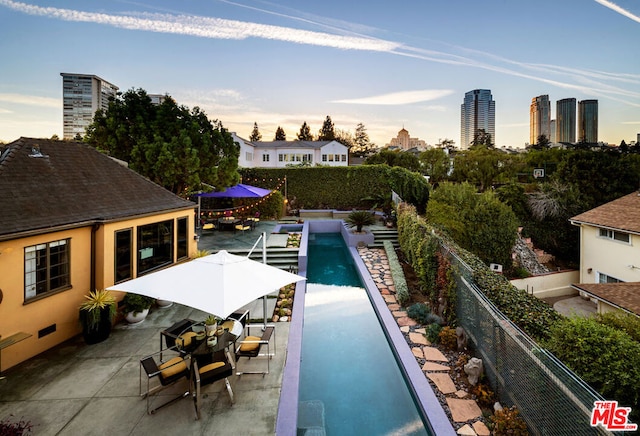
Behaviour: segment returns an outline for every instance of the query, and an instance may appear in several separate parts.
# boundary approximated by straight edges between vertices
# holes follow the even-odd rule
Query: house
[[[0,155],[0,332],[3,346],[19,340],[1,351],[0,369],[7,369],[81,333],[78,307],[90,291],[103,288],[189,258],[197,249],[194,233],[195,204],[179,197],[141,176],[115,160],[82,143],[26,138],[21,138],[5,146]]]
[[[598,313],[620,310],[633,313],[640,316],[640,192],[634,192],[571,218],[569,222],[580,227],[580,283],[571,285],[583,296],[596,301]]]
[[[320,165],[333,166],[348,166],[348,147],[335,140],[329,141],[273,141],[269,142],[257,141],[252,142],[244,139],[232,132],[232,137],[240,146],[240,154],[238,166],[244,168],[283,168],[289,165],[297,165],[306,164],[312,166]]]

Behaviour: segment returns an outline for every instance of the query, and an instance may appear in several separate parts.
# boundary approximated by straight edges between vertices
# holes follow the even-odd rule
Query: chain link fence
[[[594,402],[603,398],[550,353],[540,347],[496,308],[484,295],[473,282],[471,269],[457,256],[443,247],[453,267],[457,288],[457,317],[459,325],[463,327],[475,351],[482,360],[486,377],[503,406],[516,406],[532,434],[539,435],[603,435],[618,434],[609,432],[600,427],[590,427],[590,418]]]

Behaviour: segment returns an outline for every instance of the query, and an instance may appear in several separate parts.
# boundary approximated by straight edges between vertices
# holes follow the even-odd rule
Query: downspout
[[[90,292],[96,291],[96,264],[95,266],[96,260],[96,234],[101,225],[100,223],[96,222],[92,225],[91,236],[91,255],[90,264]]]

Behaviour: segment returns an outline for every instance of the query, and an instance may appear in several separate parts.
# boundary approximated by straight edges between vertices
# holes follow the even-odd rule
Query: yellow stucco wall
[[[0,334],[4,339],[17,332],[30,333],[31,337],[2,350],[0,368],[5,370],[32,357],[81,333],[81,329],[78,319],[78,307],[91,289],[91,260],[92,226],[57,232],[0,242],[0,288],[3,297],[0,303]],[[25,247],[59,240],[70,238],[71,288],[30,302],[25,303]],[[116,230],[133,228],[133,264],[135,278],[136,228],[138,226],[170,219],[187,218],[187,240],[189,257],[193,257],[197,250],[197,244],[194,238],[194,215],[191,209],[105,224],[98,226],[95,235],[95,286],[98,290],[114,284],[114,234]],[[40,330],[55,323],[56,331],[40,338],[37,337]],[[176,259],[177,246],[174,227],[174,259]],[[116,293],[119,300],[123,297],[121,293]]]

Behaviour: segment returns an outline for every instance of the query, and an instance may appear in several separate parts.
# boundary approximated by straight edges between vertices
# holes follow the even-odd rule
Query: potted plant
[[[141,323],[145,319],[154,300],[153,298],[133,293],[127,293],[123,299],[123,304],[122,308],[125,315],[125,319],[131,324],[136,324]]]
[[[173,304],[173,302],[169,300],[157,299],[155,301],[158,307],[163,308],[167,308],[172,306]]]
[[[205,329],[208,337],[210,334],[210,332],[215,332],[217,329],[219,318],[213,315],[209,315],[205,320]]]
[[[85,296],[86,300],[80,305],[79,316],[83,331],[83,338],[87,344],[93,344],[101,342],[107,339],[110,335],[112,324],[116,314],[116,298],[106,290],[96,290]]]

